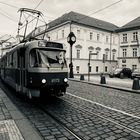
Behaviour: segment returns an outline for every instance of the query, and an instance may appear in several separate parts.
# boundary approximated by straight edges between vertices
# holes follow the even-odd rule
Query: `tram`
[[[4,55],[0,60],[0,75],[2,80],[10,86],[16,90],[16,92],[26,95],[30,98],[35,97],[40,97],[41,94],[47,94],[59,96],[64,94],[68,85],[68,69],[66,61],[65,56],[66,51],[63,48],[63,44],[54,42],[52,42],[45,40],[31,40],[33,41],[24,42],[17,45],[13,47],[13,49]]]

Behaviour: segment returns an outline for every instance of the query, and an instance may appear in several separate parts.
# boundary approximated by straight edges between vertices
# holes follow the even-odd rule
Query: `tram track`
[[[119,124],[124,127],[129,129],[139,134],[140,134],[140,117],[124,112],[116,109],[111,108],[95,102],[93,102],[84,98],[76,96],[70,93],[66,93],[68,94],[63,98],[66,99],[68,103],[70,99],[70,98],[71,95],[71,98],[75,98],[77,99],[71,99],[71,102],[69,103],[73,103],[72,102],[79,107],[88,111],[88,110],[93,113],[105,118],[111,121]],[[67,96],[68,96],[69,96],[68,98]]]
[[[105,118],[103,114],[105,112],[101,112],[99,113],[103,115],[102,116],[97,113],[95,113],[91,111],[88,110],[92,110],[92,108],[88,106],[89,107],[85,106],[87,107],[85,108],[89,108],[87,109],[85,109],[82,104],[81,106],[77,105],[77,102],[73,102],[72,104],[72,100],[68,101],[70,100],[64,100],[66,99],[64,96],[65,99],[60,99],[63,100],[65,102],[66,102],[72,106],[77,106],[77,108],[85,113],[85,112],[89,112],[87,113],[95,115],[103,119],[113,123],[121,127],[123,127],[123,128],[133,132],[139,135],[140,135],[140,130],[138,131],[135,130],[128,127],[126,127],[126,126],[121,124],[116,121],[114,121],[110,119],[109,120],[106,116]],[[139,119],[139,118],[140,117],[136,118]],[[125,115],[127,115],[126,113]]]
[[[20,105],[15,105],[20,107],[19,108],[31,122],[36,128],[39,133],[45,138],[46,132],[48,131],[48,127],[44,126],[47,124],[51,125],[51,129],[53,126],[55,130],[56,129],[54,125],[59,125],[59,129],[65,129],[65,133],[69,133],[69,135],[66,139],[73,140],[80,140],[109,139],[118,139],[123,138],[128,140],[139,139],[140,139],[140,134],[139,132],[122,125],[95,113],[91,112],[85,108],[84,108],[82,104],[77,104],[75,103],[79,101],[77,99],[74,104],[70,98],[68,98],[65,100],[67,96],[66,94],[64,97],[60,98],[53,98],[53,100],[49,101],[47,101],[43,99],[43,102],[41,101],[34,102],[34,101],[30,103],[26,102],[27,103],[20,103],[22,106]],[[43,130],[44,131],[39,130],[42,129],[38,124],[40,124],[43,126]],[[23,106],[23,105],[23,104],[27,104],[27,106]],[[52,124],[51,120],[55,121],[55,123],[53,122]],[[22,102],[21,99],[17,102]],[[28,107],[29,113],[27,110]],[[11,97],[14,98],[16,97]],[[53,132],[52,135],[54,134]]]
[[[131,137],[126,139],[133,139],[133,137],[138,138],[140,138],[140,134],[139,132],[127,127],[116,122],[106,118],[102,116],[95,113],[89,111],[80,107],[81,106],[77,106],[73,103],[72,103],[71,99],[70,101],[68,101],[61,99],[57,99],[61,101],[59,102],[63,102],[66,106],[66,104],[70,104],[67,106],[71,106],[71,108],[76,108],[73,110],[76,110],[78,115],[79,113],[84,114],[88,116],[92,116],[93,118],[90,119],[93,119],[93,123],[94,123],[94,117],[99,119],[99,124],[101,123],[100,121],[102,121],[102,124],[106,124],[102,126],[106,129],[107,126],[109,127],[107,129],[111,129],[112,126],[113,129],[113,131],[114,129],[116,133],[112,132],[113,133],[108,133],[115,136],[116,135],[121,134],[124,139],[126,136],[123,135],[128,135]],[[59,112],[58,114],[55,112],[54,114],[57,115],[57,119],[60,117],[64,118],[62,117],[64,116],[59,115]],[[88,121],[89,117],[88,117],[84,120]],[[100,133],[101,138],[102,136],[101,137],[102,133],[99,129]],[[72,123],[72,119],[71,121],[72,125],[74,125],[75,121],[74,123]],[[45,107],[43,104],[43,108],[46,108],[48,107]],[[52,113],[50,113],[51,111],[49,110],[49,113],[52,115]],[[81,127],[81,129],[85,129],[86,131],[86,129]],[[94,127],[92,124],[91,126],[94,128]],[[87,135],[84,133],[83,131],[84,135]],[[60,120],[59,120],[60,122],[62,121]],[[90,135],[89,138],[90,140]],[[87,138],[82,138],[85,139]],[[96,119],[95,121],[97,121]],[[88,128],[88,125],[87,126]],[[74,128],[73,129],[74,131]],[[126,134],[127,133],[129,134]]]
[[[78,140],[85,140],[83,138],[78,135],[72,130],[69,128],[62,122],[56,117],[47,111],[42,105],[38,104],[36,105],[48,115],[56,122],[60,125],[66,130],[70,133]]]
[[[7,95],[13,102],[21,111],[30,122],[34,125],[36,129],[40,134],[44,140],[48,139],[47,140],[52,138],[58,140],[56,139],[61,139],[61,137],[65,140],[86,140],[79,136],[73,131],[60,121],[55,116],[51,114],[45,109],[40,105],[40,101],[38,99],[36,100],[30,100],[28,99],[24,96],[17,96],[14,91],[4,86],[6,85],[0,82],[3,86],[2,85],[2,90],[4,90]],[[42,121],[47,122],[47,126],[46,126],[42,124]],[[47,130],[46,133],[49,132],[50,134],[49,136],[47,133],[46,135],[44,130]],[[60,132],[59,133],[58,126],[60,130]],[[57,132],[54,131],[57,129]],[[13,91],[12,92],[12,93],[9,92]],[[22,107],[21,105],[22,103]],[[28,107],[28,111],[27,109]],[[29,111],[30,109],[30,113]],[[35,115],[34,113],[35,111]],[[50,127],[50,131],[49,129]]]

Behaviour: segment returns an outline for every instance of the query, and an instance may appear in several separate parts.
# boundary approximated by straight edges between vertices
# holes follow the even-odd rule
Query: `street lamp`
[[[91,55],[97,55],[98,53],[99,52],[95,53],[89,53],[88,66],[88,81],[90,81],[90,61]]]
[[[73,78],[74,78],[73,73],[73,69],[72,56],[72,46],[76,41],[76,37],[73,32],[70,32],[67,38],[67,41],[70,45],[70,62],[69,66],[70,70],[70,76],[68,77]]]

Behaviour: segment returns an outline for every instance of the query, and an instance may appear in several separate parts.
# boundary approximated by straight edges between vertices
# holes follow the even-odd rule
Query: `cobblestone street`
[[[111,89],[112,88],[107,88],[90,84],[86,83],[77,82],[71,81],[69,81],[69,85],[70,85],[67,91],[73,94],[87,99],[101,104],[106,106],[109,107],[123,111],[124,111],[131,114],[138,116],[140,116],[140,94],[136,94],[132,92],[127,92],[119,90]]]
[[[70,80],[68,89],[66,94],[62,97],[57,98],[55,97],[49,98],[45,96],[37,100],[27,100],[22,96],[18,96],[12,91],[3,85],[4,90],[16,106],[21,112],[24,116],[26,118],[30,121],[31,125],[41,137],[45,140],[140,140],[140,118],[139,107],[140,103],[139,98],[139,94],[117,90],[85,83],[73,81]],[[1,114],[1,119],[11,119],[10,111],[6,108],[1,99],[1,106],[4,113]]]

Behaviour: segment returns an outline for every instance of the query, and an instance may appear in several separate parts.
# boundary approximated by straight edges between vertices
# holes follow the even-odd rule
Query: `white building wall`
[[[105,54],[105,49],[108,48],[109,50],[108,55],[108,59],[105,63],[105,64],[108,68],[108,73],[111,69],[113,65],[114,66],[116,65],[116,61],[110,62],[110,48],[111,50],[111,58],[112,56],[112,50],[115,49],[116,49],[115,60],[117,60],[118,54],[117,52],[118,48],[118,34],[111,34],[110,32],[104,31],[98,29],[92,28],[87,27],[74,24],[72,24],[71,27],[71,31],[73,31],[76,37],[76,42],[73,46],[73,69],[75,74],[77,73],[76,69],[76,65],[80,67],[79,73],[83,73],[87,74],[88,72],[88,67],[89,51],[92,51],[88,48],[92,46],[93,48],[92,52],[95,53],[98,51],[96,50],[98,47],[102,50],[99,51],[99,56],[97,60],[97,56],[91,56],[91,66],[92,68],[91,73],[99,73],[103,72],[103,64],[102,60],[103,58],[103,54]],[[68,64],[69,64],[70,52],[70,46],[67,42],[67,37],[70,32],[70,24],[67,24],[49,31],[47,34],[47,36],[49,36],[51,41],[54,41],[59,42],[64,44],[64,47],[66,50],[67,51],[66,56],[68,60]],[[78,60],[77,57],[77,49],[80,50],[80,57]],[[93,34],[93,37],[91,41],[90,36],[90,32],[94,33]],[[97,41],[97,35],[98,33],[100,37],[99,41]],[[96,72],[96,66],[100,67],[98,72]],[[64,32],[64,37],[62,37],[62,29]],[[109,38],[114,38],[112,37],[115,37],[115,43],[112,39]],[[106,42],[106,36],[108,36],[108,42]],[[78,29],[80,32],[80,34],[78,34]],[[82,47],[77,47],[77,46],[81,46]],[[110,44],[111,39],[112,40],[112,41]]]
[[[140,68],[140,64],[138,58],[140,55],[140,46],[139,48],[140,44],[139,45],[140,41],[140,30],[132,30],[130,31],[124,31],[119,33],[120,38],[119,47],[118,63],[119,67],[123,67],[121,66],[126,65],[126,67],[133,69],[133,65],[136,65],[136,68]],[[133,41],[133,34],[134,32],[138,32],[138,41]],[[133,48],[137,48],[137,56],[134,57],[133,54]],[[123,34],[127,34],[127,42],[123,42]],[[125,57],[123,57],[123,49],[127,49],[127,56]],[[125,60],[125,62],[122,61]]]

